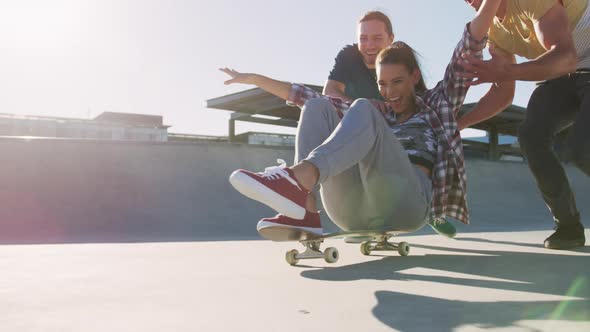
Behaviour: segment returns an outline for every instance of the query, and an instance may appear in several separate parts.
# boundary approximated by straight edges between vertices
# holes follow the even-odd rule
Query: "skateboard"
[[[345,231],[329,233],[318,235],[303,230],[277,226],[270,226],[258,230],[258,232],[263,238],[277,242],[291,242],[298,241],[305,247],[305,251],[299,252],[296,248],[286,252],[285,257],[288,264],[295,265],[302,259],[323,259],[328,263],[336,263],[339,258],[339,253],[336,247],[328,247],[323,252],[320,248],[325,239],[340,238],[351,239],[357,238],[363,240],[360,245],[360,250],[363,255],[369,255],[374,251],[396,251],[402,256],[408,256],[410,249],[410,245],[406,242],[393,243],[388,240],[397,235],[409,233],[409,231],[398,230],[378,231],[365,230],[363,231]]]

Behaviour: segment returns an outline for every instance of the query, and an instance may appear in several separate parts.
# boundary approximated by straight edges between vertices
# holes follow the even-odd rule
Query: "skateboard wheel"
[[[406,242],[400,242],[398,245],[398,253],[402,256],[407,256],[409,253],[410,249],[410,245]]]
[[[299,259],[297,257],[299,254],[298,250],[294,249],[287,252],[285,258],[288,264],[292,265],[292,266],[297,264],[299,261]]]
[[[337,249],[333,247],[328,247],[324,252],[324,258],[327,263],[335,263],[338,261],[339,257],[339,253]]]
[[[370,242],[366,241],[361,244],[360,249],[361,253],[366,256],[371,254],[371,251]]]

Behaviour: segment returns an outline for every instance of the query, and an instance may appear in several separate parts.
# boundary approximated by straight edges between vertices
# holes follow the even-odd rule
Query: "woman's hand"
[[[230,76],[230,79],[225,81],[224,84],[227,85],[236,83],[254,85],[282,99],[288,100],[291,89],[291,83],[278,81],[265,76],[253,73],[241,73],[233,69],[225,67],[227,68],[220,68],[219,70]]]
[[[256,74],[246,73],[241,73],[233,69],[227,68],[228,67],[224,68],[220,68],[219,70],[231,77],[230,79],[225,81],[223,84],[228,85],[236,83],[245,84],[256,84],[255,80]]]

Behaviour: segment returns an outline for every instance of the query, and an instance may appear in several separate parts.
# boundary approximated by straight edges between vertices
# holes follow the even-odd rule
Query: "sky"
[[[224,86],[226,76],[217,69],[226,66],[245,72],[254,72],[286,81],[323,85],[334,63],[334,58],[342,47],[355,42],[358,17],[368,10],[381,10],[391,18],[396,39],[405,41],[420,53],[423,72],[428,86],[432,87],[440,79],[465,25],[476,13],[461,0],[393,0],[371,1],[333,0],[300,0],[296,2],[280,0],[226,0],[204,1],[169,0],[0,0],[0,113],[65,117],[90,119],[105,111],[162,115],[166,124],[172,126],[168,132],[207,135],[226,135],[229,112],[206,109],[205,100],[252,88],[244,85]],[[256,131],[294,133],[293,129],[237,122],[237,132]],[[518,83],[514,104],[525,107],[535,84]],[[488,85],[470,89],[465,102],[476,102],[487,91]]]

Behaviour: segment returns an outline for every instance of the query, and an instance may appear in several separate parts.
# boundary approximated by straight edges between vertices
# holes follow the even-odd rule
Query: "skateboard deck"
[[[274,226],[269,226],[258,230],[259,234],[266,239],[277,242],[299,242],[305,247],[305,251],[301,253],[298,250],[294,249],[287,252],[285,258],[290,265],[296,265],[302,259],[315,259],[322,258],[329,263],[335,263],[339,258],[339,254],[337,249],[333,247],[326,248],[323,252],[320,249],[321,245],[325,239],[339,238],[350,239],[357,239],[362,240],[360,250],[363,255],[369,255],[374,251],[397,251],[402,256],[408,256],[410,248],[409,244],[405,242],[395,243],[389,242],[389,239],[395,236],[412,232],[405,230],[387,230],[379,231],[371,230],[345,231],[326,233],[320,235],[301,229],[296,229],[288,227]]]

